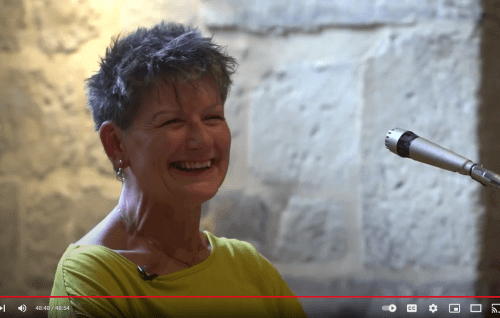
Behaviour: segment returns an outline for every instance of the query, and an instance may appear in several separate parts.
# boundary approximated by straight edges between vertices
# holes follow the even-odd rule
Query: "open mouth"
[[[169,165],[176,169],[185,172],[191,172],[193,173],[206,171],[211,169],[214,160],[213,159],[203,163],[197,163],[195,164],[191,163],[177,162],[173,162]]]

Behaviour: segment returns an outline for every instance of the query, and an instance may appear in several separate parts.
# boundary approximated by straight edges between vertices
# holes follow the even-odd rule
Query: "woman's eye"
[[[167,125],[169,124],[176,123],[181,121],[181,119],[177,118],[175,119],[174,119],[164,122],[161,126]]]
[[[207,119],[219,119],[223,120],[225,119],[221,116],[215,115],[213,116],[208,116]]]
[[[169,120],[160,125],[163,126],[176,123],[182,122],[182,119],[176,118],[175,119]],[[226,119],[222,116],[216,115],[212,116],[207,116],[206,119],[209,120],[215,119],[216,120],[224,120]]]

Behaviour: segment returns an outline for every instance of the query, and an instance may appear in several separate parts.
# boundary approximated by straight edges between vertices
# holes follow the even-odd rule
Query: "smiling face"
[[[141,102],[138,113],[126,137],[121,142],[126,153],[129,164],[125,170],[125,176],[132,174],[135,185],[143,193],[181,204],[198,205],[210,199],[215,195],[222,183],[228,170],[231,138],[229,129],[224,116],[224,106],[221,101],[216,84],[211,77],[205,77],[200,80],[190,82],[182,81],[174,84],[163,82],[158,86],[139,95]]]

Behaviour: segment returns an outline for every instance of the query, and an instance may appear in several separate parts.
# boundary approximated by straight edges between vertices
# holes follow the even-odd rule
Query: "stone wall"
[[[0,251],[0,295],[46,296],[50,295],[57,263],[69,243],[74,242],[96,224],[116,203],[120,190],[97,136],[93,130],[93,123],[85,106],[84,79],[92,75],[98,68],[98,54],[102,55],[112,36],[121,30],[121,5],[118,1],[62,0],[38,0],[20,1],[0,0],[0,7],[0,96],[0,202],[2,218],[0,229],[1,246]],[[7,312],[3,315],[16,314],[18,305],[26,304],[28,312],[24,316],[46,316],[47,312],[34,310],[35,305],[48,305],[48,299],[2,299],[1,303],[6,304]]]
[[[121,190],[85,107],[83,80],[94,73],[113,35],[168,19],[197,26],[237,58],[239,66],[225,111],[232,134],[231,165],[225,182],[216,197],[204,205],[202,227],[217,235],[247,240],[274,263],[297,295],[406,295],[474,295],[480,281],[479,260],[488,258],[481,229],[485,211],[491,216],[489,205],[481,200],[483,187],[469,178],[397,156],[384,149],[385,134],[394,127],[406,129],[474,161],[485,158],[484,165],[494,171],[492,155],[484,155],[484,134],[477,129],[481,119],[481,97],[495,89],[480,91],[485,66],[481,64],[481,4],[479,0],[371,1],[237,1],[233,0],[173,1],[128,1],[64,0],[14,1],[0,0],[0,14],[5,22],[0,28],[0,79],[3,89],[0,93],[0,208],[3,213],[0,254],[0,295],[49,295],[56,265],[65,248],[98,223],[115,206]],[[314,317],[316,313],[365,317],[382,316],[381,305],[394,302],[400,308],[411,301],[424,308],[430,304],[427,299],[301,299],[307,313]],[[26,300],[26,305],[47,304],[46,300]],[[20,305],[19,300],[5,300],[11,309]],[[443,309],[449,300],[431,300]],[[459,300],[466,307],[471,300]]]

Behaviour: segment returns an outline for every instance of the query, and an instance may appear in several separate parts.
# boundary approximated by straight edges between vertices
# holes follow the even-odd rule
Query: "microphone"
[[[490,185],[500,188],[500,175],[492,172],[475,163],[470,160],[437,145],[429,141],[418,136],[412,132],[398,128],[394,128],[389,131],[385,138],[385,145],[388,150],[404,158],[409,158],[420,162],[465,175],[469,175],[473,179],[485,186]]]
[[[147,281],[151,281],[159,275],[155,274],[148,275],[144,266],[138,266],[138,270],[141,275],[143,280]]]

